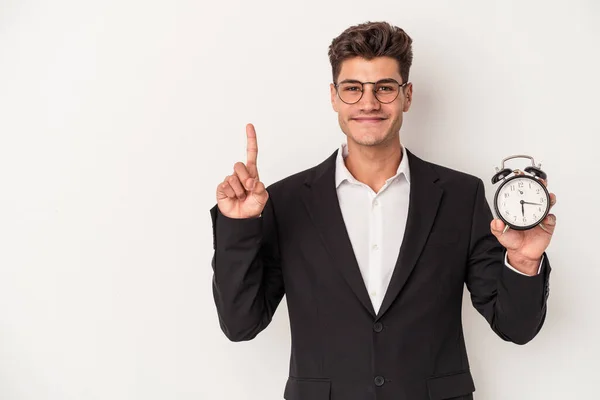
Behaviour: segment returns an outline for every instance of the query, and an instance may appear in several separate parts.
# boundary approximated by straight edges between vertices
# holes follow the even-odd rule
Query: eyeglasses
[[[373,92],[378,101],[384,104],[392,103],[398,96],[401,88],[407,85],[410,82],[406,82],[400,85],[396,80],[389,78],[373,82],[362,82],[355,80],[346,80],[334,85],[339,98],[346,104],[355,104],[362,98],[365,84],[373,84],[374,86]]]

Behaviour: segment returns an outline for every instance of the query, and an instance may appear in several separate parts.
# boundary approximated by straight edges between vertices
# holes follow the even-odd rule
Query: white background
[[[287,374],[290,345],[286,303],[282,302],[271,325],[252,342],[230,343],[220,331],[211,291],[212,232],[209,210],[215,203],[215,186],[232,171],[233,163],[245,160],[245,123],[254,122],[258,133],[260,178],[268,184],[323,161],[344,139],[329,101],[330,67],[326,52],[331,40],[351,24],[384,19],[405,29],[413,39],[414,61],[409,80],[414,83],[414,100],[401,131],[401,141],[419,157],[482,177],[490,204],[496,187],[489,181],[504,156],[530,153],[548,174],[549,190],[557,194],[557,229],[548,251],[552,264],[548,318],[540,334],[524,347],[501,341],[464,296],[464,326],[478,400],[590,399],[597,395],[600,336],[598,235],[599,54],[598,1],[359,1],[233,2],[111,0],[99,1],[0,0],[0,398],[9,400],[40,399],[132,400],[193,399],[281,399]],[[527,160],[515,160],[508,167],[524,168]]]

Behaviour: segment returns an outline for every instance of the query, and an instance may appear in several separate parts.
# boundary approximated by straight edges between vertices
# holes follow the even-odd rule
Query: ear
[[[403,91],[404,95],[403,110],[403,112],[407,112],[409,110],[412,103],[412,98],[413,94],[412,89],[412,83],[408,83]]]
[[[336,112],[338,112],[337,98],[336,89],[333,83],[330,83],[330,98],[333,110]]]

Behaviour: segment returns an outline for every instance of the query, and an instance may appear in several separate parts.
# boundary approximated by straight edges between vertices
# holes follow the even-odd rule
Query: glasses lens
[[[399,85],[395,82],[387,82],[383,83],[376,83],[376,96],[379,101],[383,103],[389,103],[395,100],[398,95],[399,91]]]
[[[360,83],[355,83],[348,82],[338,85],[338,94],[341,100],[347,103],[354,103],[358,101],[361,97],[362,93],[362,87]]]

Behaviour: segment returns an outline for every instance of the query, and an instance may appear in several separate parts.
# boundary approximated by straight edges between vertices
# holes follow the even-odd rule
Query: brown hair
[[[328,51],[329,59],[332,67],[333,81],[336,84],[340,73],[342,62],[347,59],[359,56],[364,58],[370,60],[376,57],[386,56],[394,58],[398,61],[401,75],[403,83],[408,81],[410,67],[411,67],[413,55],[411,46],[412,40],[404,30],[385,22],[366,22],[361,24],[349,27],[337,37],[333,39]]]

